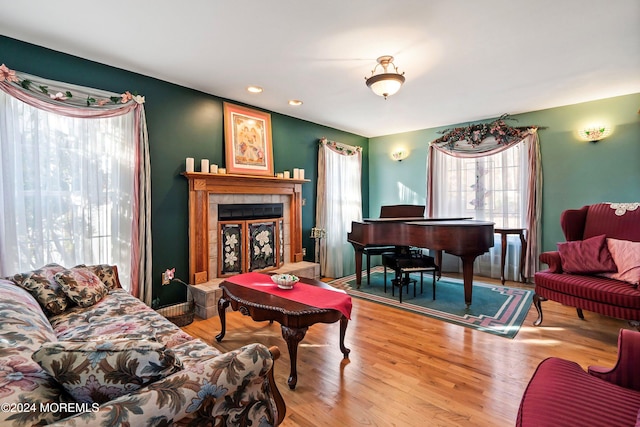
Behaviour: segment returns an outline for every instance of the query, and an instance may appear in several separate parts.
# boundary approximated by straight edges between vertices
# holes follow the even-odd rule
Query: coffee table
[[[226,329],[226,308],[230,305],[232,309],[249,316],[255,321],[275,321],[280,323],[283,337],[287,344],[291,364],[290,373],[287,383],[291,389],[295,389],[297,382],[297,353],[298,345],[304,337],[309,326],[318,323],[333,323],[340,320],[340,349],[344,358],[348,358],[351,349],[345,347],[344,341],[348,320],[346,316],[339,310],[321,308],[298,302],[250,288],[227,281],[223,281],[219,286],[222,291],[222,295],[218,302],[218,311],[221,323],[221,332],[215,338],[219,342],[224,338]],[[322,288],[329,292],[341,292],[327,284],[310,278],[300,278],[300,282]]]

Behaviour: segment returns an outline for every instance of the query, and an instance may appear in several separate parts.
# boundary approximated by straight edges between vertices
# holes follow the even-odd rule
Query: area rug
[[[393,271],[387,272],[387,293],[384,292],[383,267],[373,267],[371,271],[370,285],[366,280],[366,270],[362,276],[362,283],[360,289],[356,289],[355,275],[348,276],[329,282],[332,286],[346,290],[351,296],[383,304],[477,330],[508,338],[514,338],[519,330],[531,306],[533,291],[474,281],[471,307],[467,309],[464,300],[463,280],[443,277],[436,282],[436,300],[432,300],[432,274],[424,273],[424,292],[420,294],[420,274],[412,274],[411,278],[418,280],[416,297],[413,296],[413,284],[409,288],[409,293],[404,289],[402,305],[399,303],[397,287],[393,298],[391,294],[391,280],[394,275]]]

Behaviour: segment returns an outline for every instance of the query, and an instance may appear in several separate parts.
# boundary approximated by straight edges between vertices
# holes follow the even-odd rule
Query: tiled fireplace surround
[[[225,279],[217,277],[218,265],[218,204],[255,203],[283,203],[285,249],[284,254],[285,265],[274,271],[292,273],[302,277],[319,278],[319,264],[302,261],[302,226],[301,215],[302,199],[301,195],[302,185],[308,180],[300,180],[253,176],[191,173],[184,173],[189,182],[189,276],[196,304],[196,313],[199,317],[208,318],[217,314],[217,302],[221,294],[218,285]]]

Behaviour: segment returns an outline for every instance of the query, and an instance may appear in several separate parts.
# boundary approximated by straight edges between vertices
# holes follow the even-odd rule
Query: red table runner
[[[350,320],[352,305],[352,301],[350,296],[344,291],[337,289],[327,289],[299,282],[291,290],[286,290],[278,288],[269,275],[259,273],[251,272],[233,276],[225,279],[226,281],[280,297],[293,301],[323,309],[332,309],[340,311]]]

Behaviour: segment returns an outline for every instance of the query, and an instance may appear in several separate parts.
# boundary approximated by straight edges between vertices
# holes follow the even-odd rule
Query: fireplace
[[[283,265],[285,257],[285,248],[284,241],[285,229],[283,211],[283,203],[236,203],[232,204],[217,204],[218,215],[217,235],[218,239],[217,254],[210,260],[217,266],[217,277],[224,277],[247,272],[256,272],[273,270]]]
[[[219,227],[231,218],[230,221],[264,221],[265,217],[280,212],[274,227],[274,243],[277,247],[276,267],[285,263],[302,261],[302,222],[301,215],[302,199],[301,195],[302,185],[306,180],[224,174],[184,173],[189,182],[189,281],[193,284],[201,284],[216,278],[238,273],[219,271],[220,257],[224,250]],[[256,214],[257,219],[238,219],[239,217]],[[260,208],[249,208],[245,205],[264,205]],[[278,211],[277,205],[281,206]]]

